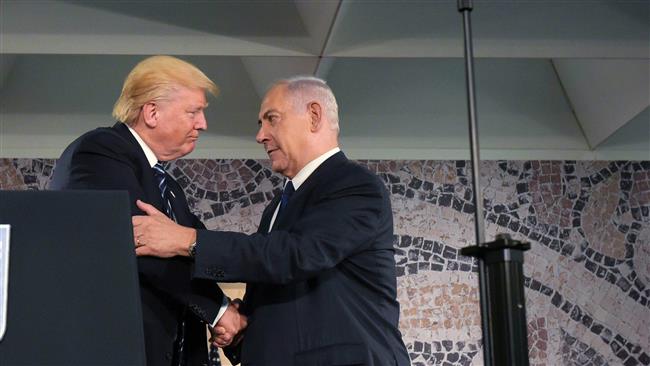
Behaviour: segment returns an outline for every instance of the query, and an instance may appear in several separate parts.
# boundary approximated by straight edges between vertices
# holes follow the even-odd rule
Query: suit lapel
[[[323,177],[326,177],[334,172],[339,166],[347,161],[347,158],[341,150],[326,160],[311,174],[294,194],[291,199],[297,198],[302,199],[302,195],[306,194],[319,184],[327,180]]]
[[[266,207],[262,215],[258,229],[258,233],[262,233],[267,234],[269,231],[270,222],[272,218],[276,208],[279,203],[282,194],[277,194],[273,199],[270,204]]]
[[[347,159],[343,152],[338,152],[322,163],[303,183],[290,199],[289,203],[283,211],[282,216],[277,218],[274,227],[278,229],[286,229],[296,220],[297,215],[301,214],[305,205],[310,198],[312,192],[321,184],[325,181],[327,181],[326,177],[332,174],[339,166],[347,161]],[[270,212],[269,222],[280,198],[280,194],[274,198],[275,205],[271,204],[267,209],[270,207],[274,208]]]
[[[162,197],[157,181],[142,148],[128,128],[125,124],[118,122],[112,127],[115,131],[132,145],[135,154],[141,170],[139,180],[146,197],[144,197],[145,201],[151,204],[160,211],[164,212]],[[166,174],[168,189],[173,193],[170,198],[171,205],[178,223],[182,225],[193,225],[194,221],[193,216],[189,209],[182,187],[176,182],[170,174]]]
[[[115,132],[131,144],[133,151],[138,163],[139,170],[139,174],[138,178],[145,195],[144,199],[146,202],[151,204],[159,210],[164,212],[161,194],[153,174],[152,169],[140,145],[124,123],[117,122],[112,128]]]

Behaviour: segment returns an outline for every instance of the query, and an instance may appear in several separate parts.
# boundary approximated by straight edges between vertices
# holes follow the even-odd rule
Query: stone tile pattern
[[[548,347],[547,347],[549,338],[548,335],[545,318],[534,318],[529,321],[527,325],[529,352],[530,365],[535,366],[542,366],[546,364]]]
[[[55,159],[6,159],[0,159],[0,189],[5,190],[45,190],[52,174],[55,163]]]
[[[560,329],[562,336],[562,361],[566,364],[587,365],[592,366],[609,365],[609,363],[604,360],[603,356],[599,355],[593,348],[586,344],[569,335],[564,329]]]
[[[431,365],[457,365],[468,366],[473,364],[473,360],[478,353],[480,345],[475,343],[457,342],[450,340],[445,340],[441,341],[426,342],[416,341],[407,345],[407,349],[411,357],[412,365],[420,366]]]
[[[529,241],[532,247],[526,254],[524,267],[527,302],[529,354],[532,365],[650,365],[650,161],[484,161],[480,167],[487,241],[492,240],[497,233],[509,233],[514,239]],[[414,365],[482,365],[482,356],[477,284],[477,261],[459,254],[459,249],[474,243],[473,222],[474,206],[469,163],[465,161],[395,160],[364,160],[359,162],[382,178],[391,195],[395,220],[395,252],[398,274],[398,292],[402,313],[399,324]],[[191,208],[212,229],[254,232],[264,207],[280,190],[283,179],[271,172],[269,162],[246,159],[182,159],[168,164],[167,170],[185,188]],[[54,159],[0,159],[0,189],[45,189],[55,163]]]

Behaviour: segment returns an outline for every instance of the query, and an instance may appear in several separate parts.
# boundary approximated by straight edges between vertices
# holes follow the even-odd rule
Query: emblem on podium
[[[9,258],[10,225],[6,224],[0,224],[0,342],[3,338],[6,330],[8,295]]]

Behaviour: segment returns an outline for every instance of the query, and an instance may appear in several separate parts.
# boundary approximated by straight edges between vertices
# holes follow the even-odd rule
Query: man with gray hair
[[[275,198],[264,211],[257,233],[248,235],[242,233],[199,230],[179,226],[151,206],[141,202],[137,205],[149,215],[133,217],[137,255],[167,257],[179,255],[190,256],[194,261],[194,277],[229,282],[247,282],[247,293],[239,310],[251,320],[241,340],[225,350],[232,360],[247,365],[409,365],[409,359],[398,328],[399,304],[396,299],[396,276],[394,256],[392,214],[388,192],[376,175],[348,160],[338,146],[338,108],[333,93],[323,80],[311,77],[296,77],[275,83],[263,99],[259,114],[257,142],[263,145],[271,161],[272,169],[286,177],[283,193]],[[217,343],[231,340],[225,335],[217,338]]]

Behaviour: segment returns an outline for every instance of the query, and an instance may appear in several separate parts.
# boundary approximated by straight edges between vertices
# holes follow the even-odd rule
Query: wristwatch
[[[191,258],[194,258],[196,253],[196,241],[191,244],[190,245],[188,250],[190,259]]]

